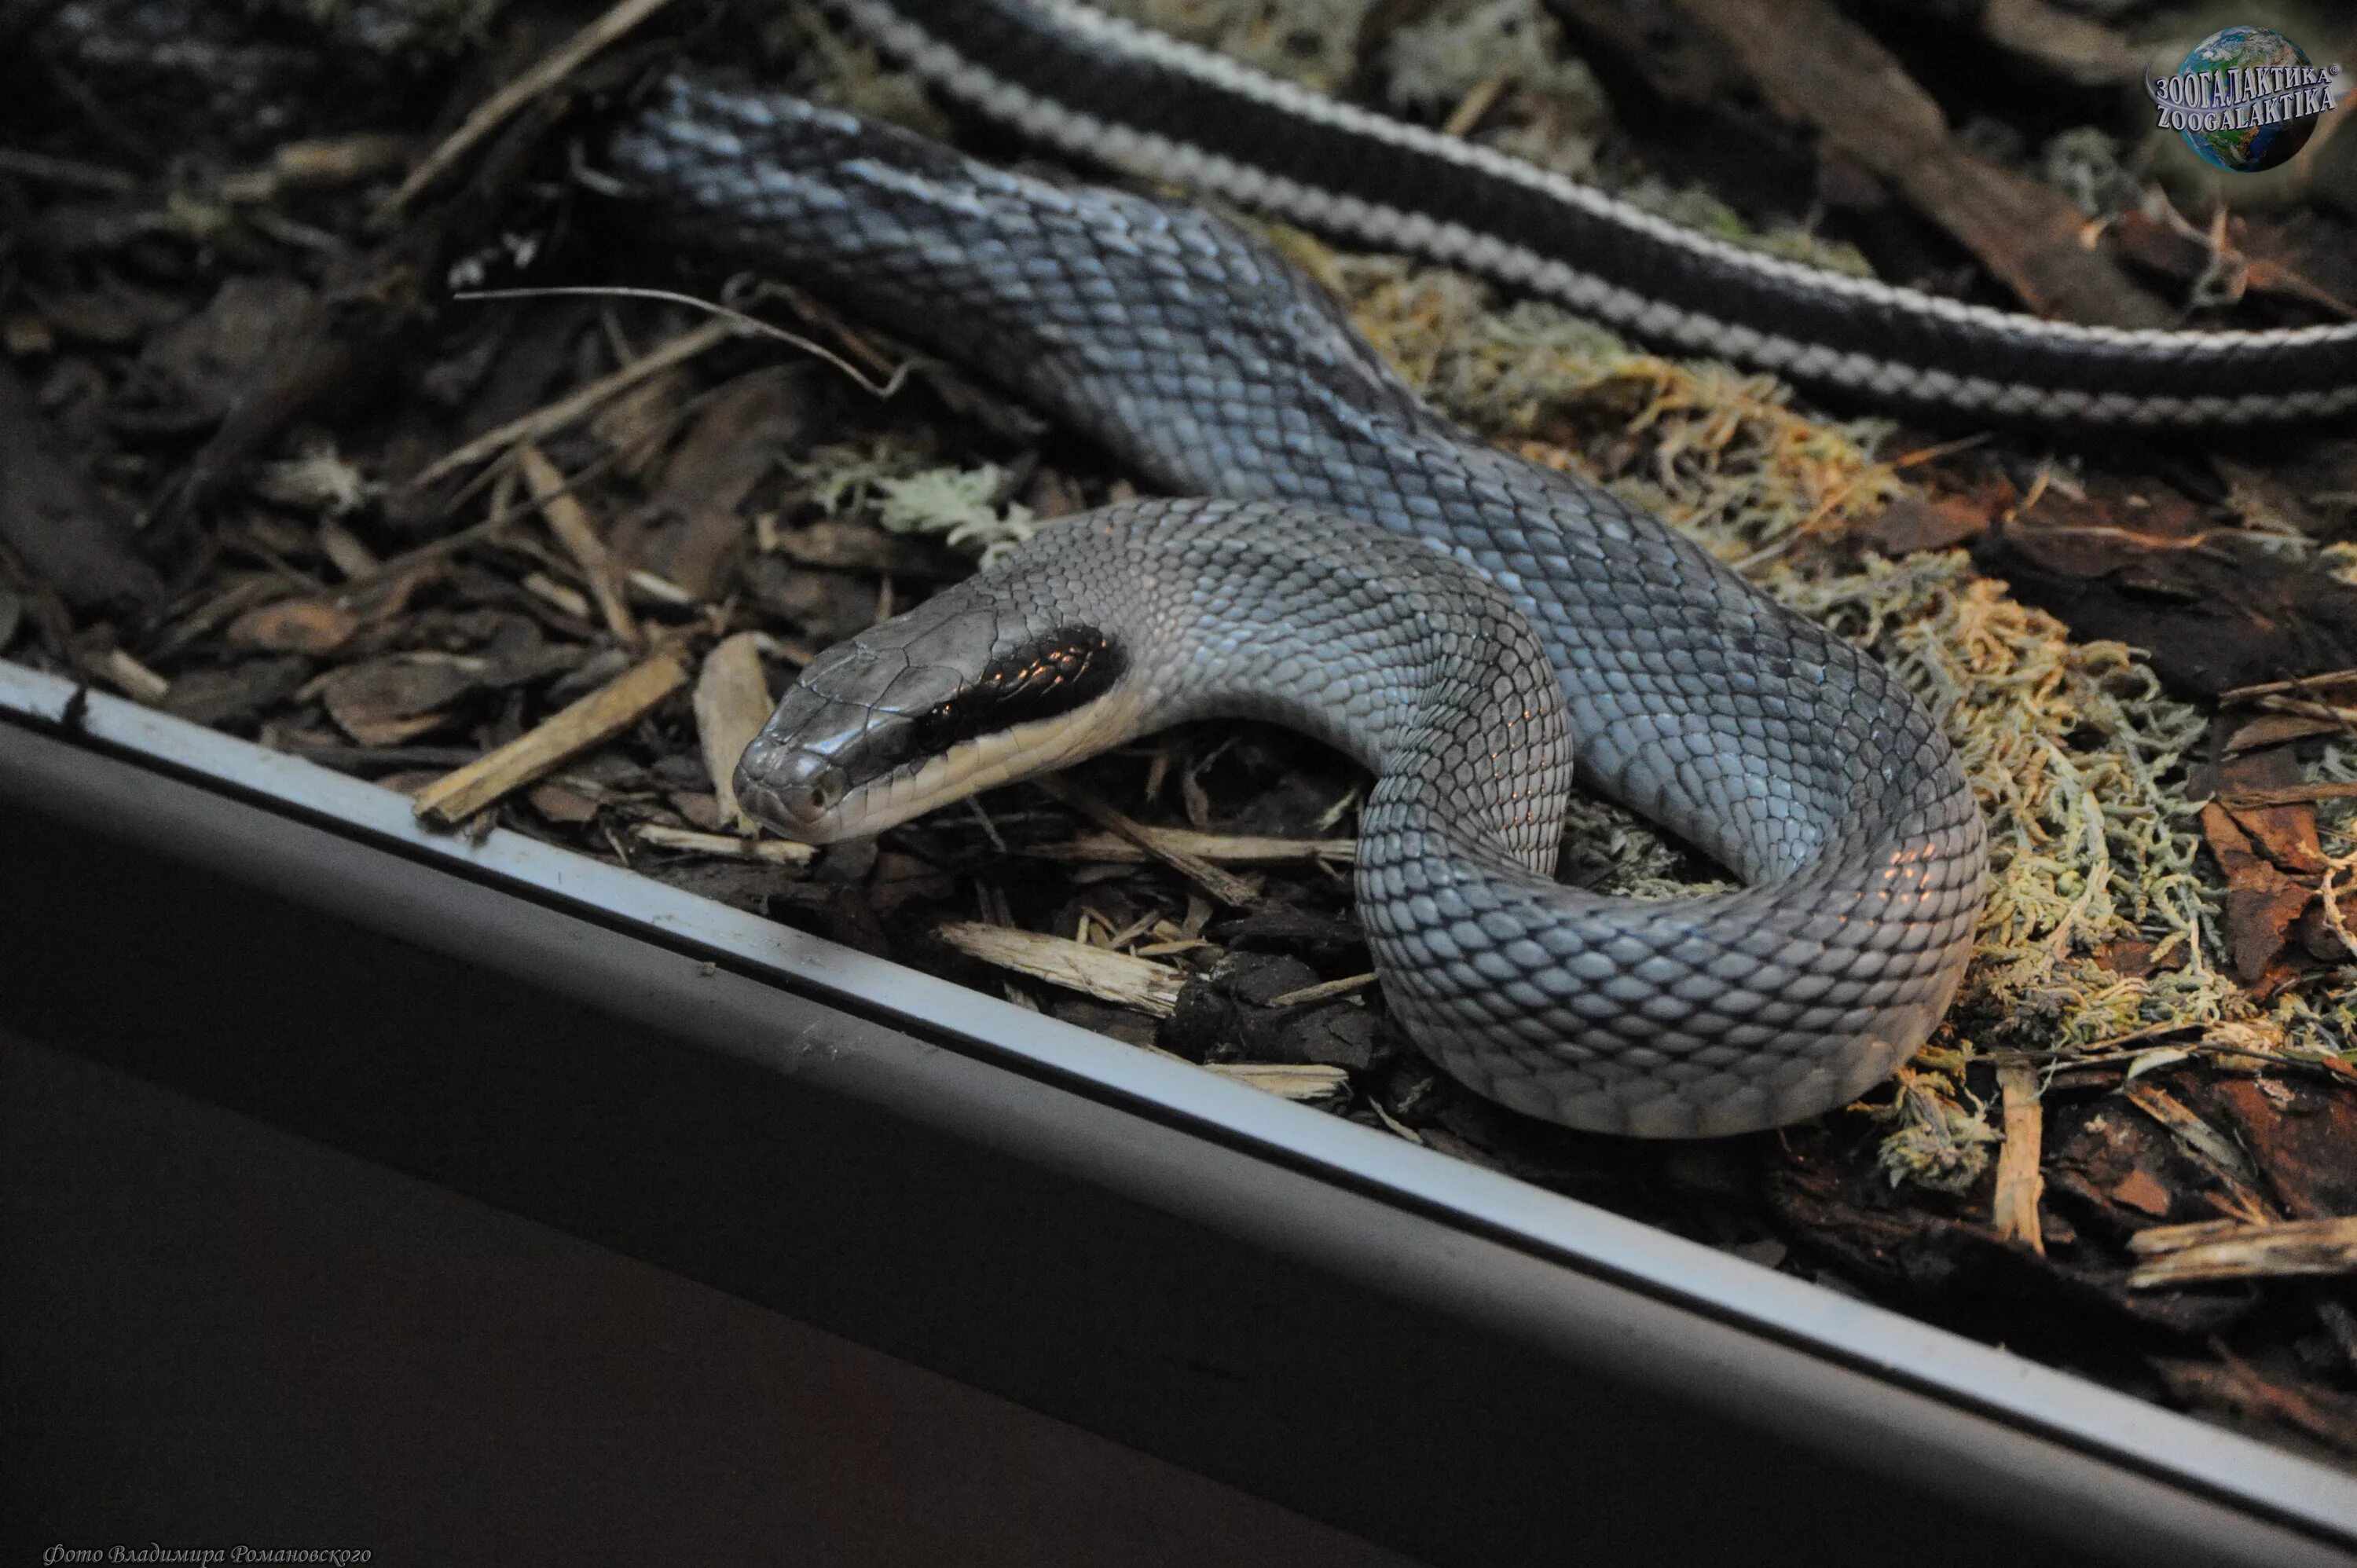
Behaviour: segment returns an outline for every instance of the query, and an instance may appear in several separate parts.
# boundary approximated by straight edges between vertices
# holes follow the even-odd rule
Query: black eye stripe
[[[916,745],[921,752],[937,753],[972,738],[1071,712],[1106,692],[1126,669],[1126,656],[1109,635],[1092,627],[1065,627],[1028,642],[1005,655],[972,684],[916,719]]]

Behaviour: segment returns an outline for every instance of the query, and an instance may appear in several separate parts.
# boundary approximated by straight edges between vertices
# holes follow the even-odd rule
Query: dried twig
[[[408,488],[417,490],[519,444],[540,441],[577,421],[600,405],[648,378],[695,358],[736,336],[737,328],[726,321],[712,321],[682,333],[636,360],[545,405],[472,440],[427,466],[408,481]]]
[[[649,299],[687,306],[735,324],[748,335],[768,337],[816,357],[835,367],[874,396],[883,401],[896,395],[920,361],[906,358],[892,367],[886,380],[878,383],[845,358],[814,340],[780,328],[731,306],[677,291],[639,286],[609,285],[575,285],[454,292],[451,298],[463,301],[522,299],[547,296],[603,296]]]
[[[2233,688],[2221,693],[2218,699],[2222,705],[2249,703],[2265,697],[2293,693],[2309,693],[2343,686],[2357,686],[2357,669],[2297,677],[2293,679]]]
[[[517,446],[518,466],[527,487],[553,531],[581,570],[608,628],[625,646],[637,647],[641,634],[623,598],[620,574],[580,500],[567,490],[565,478],[538,447],[527,442]]]
[[[667,652],[641,663],[606,686],[570,705],[524,735],[425,787],[415,796],[414,814],[433,825],[451,826],[466,820],[516,789],[544,775],[565,760],[622,732],[686,682],[685,670]]]
[[[1260,893],[1250,885],[1194,854],[1172,846],[1170,843],[1088,792],[1059,778],[1043,778],[1032,781],[1044,792],[1186,875],[1219,901],[1234,908],[1249,908],[1260,903]]]
[[[1272,997],[1266,1004],[1273,1008],[1298,1005],[1326,1001],[1354,993],[1376,983],[1378,975],[1370,972],[1307,986]]]
[[[129,195],[136,192],[142,184],[136,177],[110,167],[12,148],[0,148],[0,172],[110,195]]]
[[[517,111],[549,91],[605,47],[626,35],[666,5],[671,0],[622,0],[481,103],[409,176],[378,211],[379,220],[392,218]]]

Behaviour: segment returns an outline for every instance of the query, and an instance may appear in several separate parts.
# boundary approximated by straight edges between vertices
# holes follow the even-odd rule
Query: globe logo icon
[[[2214,166],[2233,173],[2255,173],[2276,168],[2293,157],[2311,138],[2319,115],[2335,102],[2339,67],[2315,67],[2298,45],[2269,27],[2236,25],[2212,34],[2185,56],[2173,75],[2147,84],[2160,112],[2159,125],[2179,131],[2193,151]]]

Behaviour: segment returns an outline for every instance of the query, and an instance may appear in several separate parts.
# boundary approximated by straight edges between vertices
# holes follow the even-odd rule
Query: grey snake
[[[1882,666],[1747,585],[1698,547],[1608,493],[1482,444],[1425,406],[1352,329],[1334,300],[1263,242],[1196,207],[995,169],[907,134],[792,99],[673,77],[609,144],[610,172],[662,206],[667,236],[802,281],[889,329],[991,375],[1170,492],[1221,499],[1137,503],[1059,522],[995,567],[816,659],[739,765],[739,798],[788,834],[818,840],[875,832],[963,792],[1061,765],[1145,728],[1213,714],[1273,717],[1337,744],[1380,775],[1362,813],[1353,886],[1387,1000],[1415,1042],[1461,1081],[1512,1107],[1578,1128],[1658,1136],[1718,1135],[1780,1124],[1842,1103],[1890,1075],[1937,1025],[1966,964],[1986,871],[1982,821],[1956,759],[1931,716]],[[1567,887],[1550,878],[1574,753],[1586,780],[1691,841],[1752,885],[1727,896],[1638,902]]]

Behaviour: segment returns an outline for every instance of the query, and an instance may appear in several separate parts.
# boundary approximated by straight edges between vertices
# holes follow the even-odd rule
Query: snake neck
[[[1506,595],[1474,571],[1419,544],[1288,507],[1206,499],[1138,503],[1071,521],[1018,552],[997,569],[1011,587],[1051,564],[1057,600],[1027,614],[1116,628],[1137,689],[1121,704],[1133,733],[1208,717],[1254,718],[1300,732],[1346,753],[1377,774],[1368,811],[1444,820],[1484,844],[1486,854],[1544,875],[1553,868],[1570,784],[1572,748],[1562,695],[1542,643]]]

